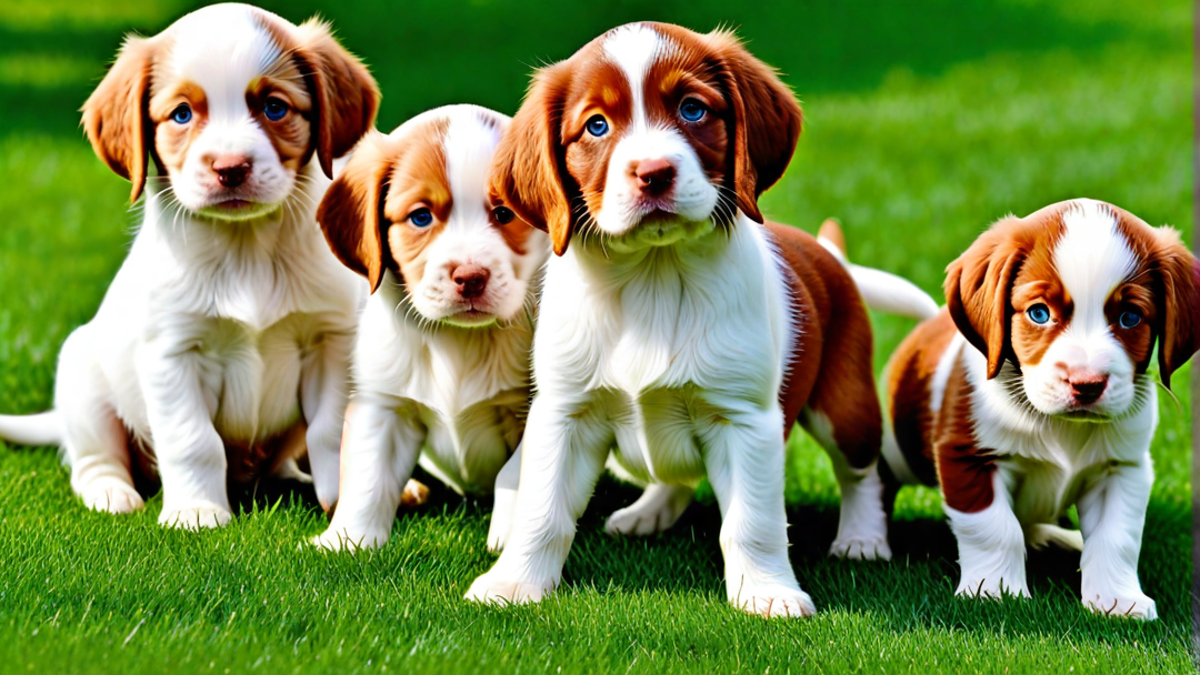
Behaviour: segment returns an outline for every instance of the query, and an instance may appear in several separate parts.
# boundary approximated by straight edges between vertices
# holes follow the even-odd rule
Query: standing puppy
[[[1106,203],[1083,199],[1051,205],[1025,218],[1008,217],[995,224],[947,269],[947,310],[917,327],[892,356],[887,375],[887,408],[892,416],[883,451],[892,473],[905,482],[940,483],[947,514],[958,542],[961,571],[959,595],[1001,597],[1003,593],[1029,597],[1025,565],[1026,544],[1039,548],[1049,543],[1082,550],[1082,600],[1087,607],[1104,613],[1154,619],[1155,603],[1141,591],[1136,569],[1153,475],[1149,448],[1157,422],[1156,385],[1148,371],[1156,341],[1162,383],[1198,349],[1196,282],[1200,266],[1173,229],[1152,228],[1134,215]],[[1064,530],[1058,524],[1072,504],[1077,506],[1082,532]]]
[[[367,277],[373,290],[359,324],[353,367],[355,390],[348,415],[342,456],[341,499],[328,529],[314,543],[327,548],[377,547],[387,541],[401,494],[418,460],[424,468],[460,493],[491,493],[500,469],[509,461],[514,475],[520,462],[518,448],[530,395],[529,354],[532,342],[536,281],[549,250],[546,236],[519,219],[507,207],[493,207],[488,195],[488,173],[494,152],[510,118],[477,106],[459,105],[435,109],[411,119],[389,135],[373,134],[364,139],[321,203],[317,216],[335,253],[350,268]],[[512,497],[508,490],[497,501]]]
[[[619,27],[594,40],[567,61],[542,69],[498,151],[492,200],[510,207],[525,220],[549,231],[556,255],[548,264],[534,343],[535,394],[526,431],[516,507],[506,547],[493,568],[470,586],[469,599],[520,602],[539,600],[557,585],[575,530],[611,447],[620,473],[662,490],[686,492],[706,474],[720,504],[728,599],[739,607],[768,616],[812,614],[812,600],[800,589],[788,558],[783,492],[785,431],[798,417],[832,456],[844,501],[834,553],[890,557],[876,463],[882,429],[871,370],[871,333],[863,303],[847,270],[813,238],[788,226],[763,225],[756,198],[783,174],[801,130],[801,111],[790,91],[727,31],[701,35],[672,25],[641,23]],[[675,508],[648,491],[647,511]]]
[[[295,472],[295,460],[307,451],[318,498],[327,507],[337,501],[338,447],[345,403],[352,334],[366,286],[331,255],[313,215],[335,158],[347,152],[372,124],[379,97],[375,82],[363,65],[334,41],[326,24],[313,20],[297,27],[272,14],[247,5],[221,4],[195,11],[152,38],[128,38],[115,64],[83,107],[83,122],[95,151],[116,173],[131,180],[133,201],[146,189],[143,221],[127,257],[92,321],[72,332],[60,352],[54,411],[26,418],[0,417],[0,437],[28,444],[62,444],[72,472],[71,486],[89,508],[122,514],[144,506],[130,475],[133,468],[161,476],[164,504],[159,523],[186,528],[219,526],[231,518],[226,481],[245,482],[273,472]]]

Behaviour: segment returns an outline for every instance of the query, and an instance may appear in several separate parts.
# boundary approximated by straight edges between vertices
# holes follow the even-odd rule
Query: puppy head
[[[384,270],[390,269],[400,278],[412,307],[425,319],[472,327],[512,319],[525,306],[527,286],[546,255],[545,237],[504,207],[493,207],[487,192],[488,173],[496,146],[510,119],[478,106],[458,105],[435,109],[410,120],[387,137],[375,132],[364,139],[328,190],[316,215],[335,254],[349,267],[366,277],[374,291],[380,284]]]
[[[98,156],[132,184],[131,200],[136,201],[145,184],[150,156],[169,181],[174,200],[188,211],[220,219],[241,220],[273,212],[292,193],[301,170],[315,153],[326,174],[331,175],[332,160],[348,151],[373,122],[379,99],[377,86],[365,67],[332,38],[328,25],[312,19],[298,27],[266,11],[238,3],[210,6],[183,17],[154,38],[128,37],[110,71],[83,106],[83,125]]]
[[[737,209],[761,223],[757,197],[781,177],[795,148],[801,128],[801,109],[790,91],[769,67],[752,56],[730,32],[720,30],[704,35],[670,24],[640,23],[616,27],[585,46],[570,59],[539,71],[498,152],[491,194],[537,228],[549,231],[556,253],[563,254],[575,228],[586,226],[592,233],[633,246],[662,246],[735,219]]]
[[[1172,229],[1153,228],[1129,213],[1105,203],[1079,199],[1049,206],[1023,219],[1011,217],[999,221],[949,267],[946,289],[948,308],[963,336],[988,357],[987,377],[996,378],[1006,361],[1015,365],[1012,377],[1020,378],[1020,391],[1033,407],[1044,414],[1083,419],[1116,419],[1140,407],[1148,384],[1143,380],[1157,340],[1161,380],[1169,387],[1170,375],[1198,349],[1200,307],[1196,289],[1200,266]]]

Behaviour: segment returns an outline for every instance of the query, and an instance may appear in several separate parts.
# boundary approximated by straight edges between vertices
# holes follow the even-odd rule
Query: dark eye
[[[1142,322],[1143,318],[1137,311],[1125,311],[1118,317],[1118,322],[1121,328],[1128,329],[1134,328]]]
[[[432,224],[433,220],[433,216],[429,208],[420,208],[415,210],[408,215],[409,222],[414,226],[420,228],[425,228]]]
[[[679,110],[679,114],[685,121],[692,122],[697,122],[703,119],[708,112],[708,108],[702,103],[694,99],[685,99],[680,105]]]
[[[497,206],[492,213],[497,224],[501,225],[505,225],[511,222],[515,217],[514,212],[503,206]]]
[[[170,119],[177,124],[186,124],[191,121],[193,114],[192,110],[188,104],[184,103],[178,106],[170,115]]]
[[[606,134],[609,129],[608,121],[601,115],[596,114],[589,119],[586,124],[586,129],[591,136],[600,137]]]
[[[286,116],[290,109],[286,103],[277,98],[269,98],[265,103],[263,109],[264,116],[269,120],[274,122],[282,120]]]
[[[1043,325],[1050,321],[1051,315],[1047,306],[1043,304],[1037,304],[1027,309],[1026,314],[1030,321],[1038,325]]]

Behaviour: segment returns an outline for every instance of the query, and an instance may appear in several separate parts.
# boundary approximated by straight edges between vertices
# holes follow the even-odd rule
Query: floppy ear
[[[1010,302],[1013,283],[1026,253],[1013,235],[1011,221],[1021,222],[1014,218],[1009,221],[1002,221],[980,236],[966,252],[948,266],[944,287],[948,309],[958,329],[969,342],[987,357],[987,379],[995,378],[1010,350]]]
[[[323,171],[329,177],[333,176],[332,161],[346,154],[373,125],[381,97],[376,81],[362,62],[346,50],[334,39],[328,23],[312,18],[297,28],[298,44],[294,57],[303,65],[302,70],[313,96],[315,117],[313,122],[318,160]]]
[[[130,202],[135,202],[143,190],[146,178],[149,147],[153,144],[153,126],[149,120],[148,101],[152,67],[157,48],[153,39],[128,36],[115,62],[99,85],[82,106],[82,123],[95,152],[114,172],[132,182]]]
[[[388,175],[393,163],[393,154],[390,150],[387,137],[377,132],[372,132],[361,143],[338,177],[331,184],[318,207],[316,217],[333,252],[344,265],[367,278],[372,293],[379,288],[388,261],[388,254],[382,239],[382,211]]]
[[[802,111],[792,92],[779,78],[776,71],[752,55],[731,32],[721,30],[709,34],[724,62],[724,75],[729,93],[733,116],[733,137],[732,180],[738,208],[755,222],[762,223],[763,217],[757,205],[757,198],[781,178],[793,155],[802,127]]]
[[[1200,347],[1200,328],[1197,324],[1200,320],[1200,262],[1182,243],[1177,232],[1168,228],[1161,228],[1157,230],[1160,248],[1158,254],[1159,262],[1157,271],[1161,295],[1158,299],[1158,308],[1161,318],[1158,352],[1160,378],[1168,390],[1172,373],[1189,360]]]
[[[536,75],[527,96],[499,143],[492,163],[490,188],[493,204],[503,203],[521,218],[535,227],[549,233],[555,253],[561,256],[567,249],[574,227],[570,196],[578,190],[566,171],[561,135],[562,118],[569,72],[566,62],[540,70]]]

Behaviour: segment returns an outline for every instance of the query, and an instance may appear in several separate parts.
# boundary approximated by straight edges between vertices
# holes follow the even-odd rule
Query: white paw
[[[115,514],[127,514],[143,508],[145,503],[142,498],[133,487],[125,483],[113,480],[101,486],[91,486],[79,494],[88,509]]]
[[[676,486],[655,484],[647,487],[642,496],[630,506],[617,510],[610,515],[605,525],[605,530],[609,535],[626,536],[646,536],[665,531],[671,528],[682,515],[692,500],[692,489]]]
[[[554,588],[550,586],[505,580],[501,579],[489,572],[477,578],[472,584],[465,596],[467,600],[477,602],[501,605],[523,604],[540,602]]]
[[[312,545],[325,550],[337,552],[341,551],[352,552],[367,549],[377,549],[387,542],[390,532],[380,532],[365,534],[351,533],[345,529],[330,527],[323,533],[309,540]]]
[[[189,530],[193,531],[220,527],[230,522],[232,515],[228,509],[209,503],[199,503],[193,506],[177,509],[168,510],[164,509],[158,519],[159,524],[169,528]]]
[[[1157,614],[1155,601],[1144,594],[1132,594],[1120,595],[1108,593],[1095,593],[1084,597],[1084,603],[1086,607],[1094,612],[1108,616],[1117,617],[1127,617],[1142,620],[1157,620]]]
[[[829,551],[831,557],[855,560],[891,560],[892,554],[887,538],[883,536],[874,538],[840,537],[833,542]]]
[[[1002,599],[1006,597],[1014,597],[1030,598],[1031,595],[1023,578],[1014,583],[1010,583],[1002,574],[962,577],[955,594],[962,597],[994,599]]]
[[[1036,550],[1043,550],[1052,545],[1064,550],[1083,551],[1083,540],[1082,533],[1077,530],[1069,530],[1052,524],[1038,523],[1031,528],[1027,537],[1028,546]]]
[[[810,596],[798,588],[794,588],[782,585],[768,585],[755,588],[742,587],[737,594],[730,598],[730,602],[742,610],[768,618],[785,617],[807,617],[815,614],[816,608]]]

